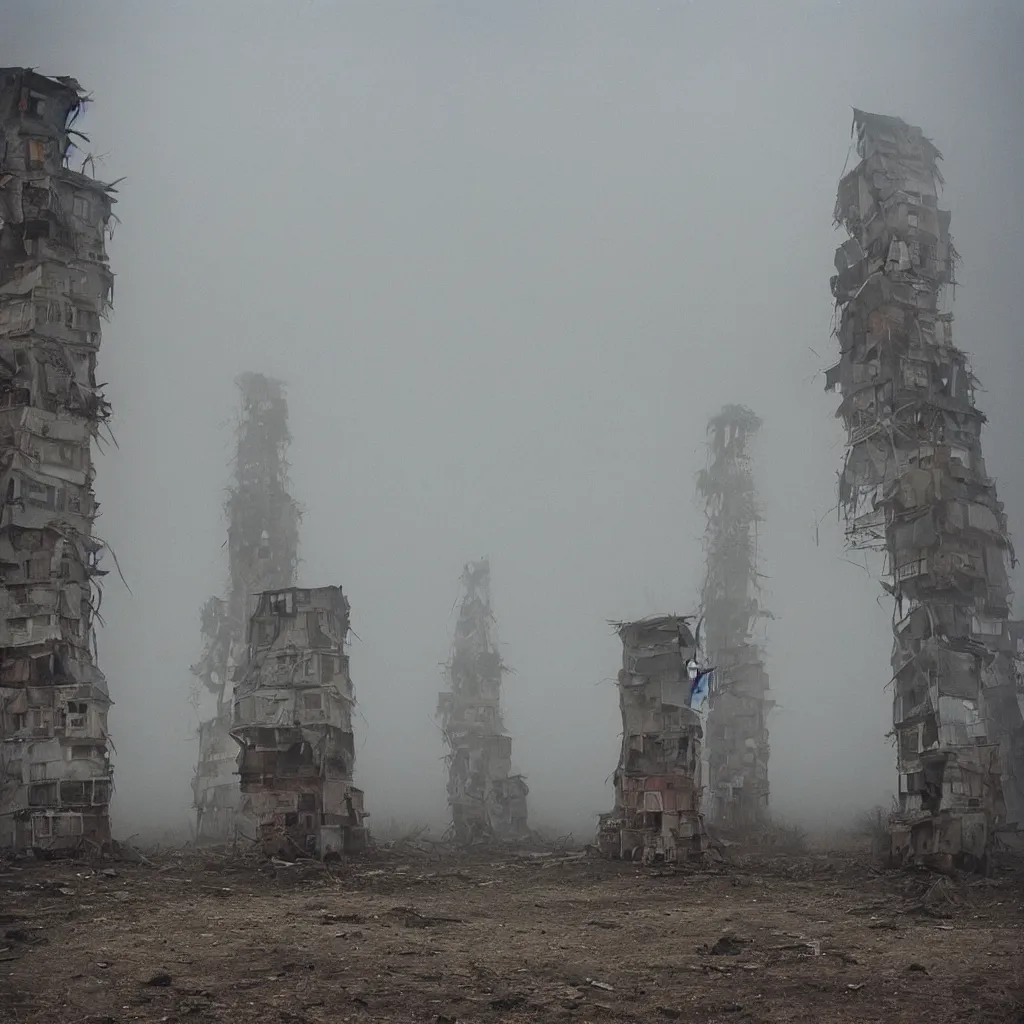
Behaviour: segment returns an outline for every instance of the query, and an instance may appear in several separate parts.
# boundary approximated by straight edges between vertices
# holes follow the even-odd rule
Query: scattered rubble
[[[885,551],[889,578],[884,588],[895,597],[893,667],[893,721],[899,771],[899,810],[891,820],[891,853],[895,861],[984,868],[998,827],[1024,820],[1024,698],[1016,665],[1019,629],[1008,621],[1010,597],[1006,561],[1014,558],[1003,509],[982,457],[981,430],[985,418],[975,405],[976,382],[964,353],[954,345],[945,286],[954,286],[957,257],[949,231],[950,214],[938,208],[940,151],[918,129],[897,118],[856,111],[853,117],[860,163],[840,181],[835,216],[851,237],[837,249],[832,289],[840,313],[837,333],[843,357],[827,374],[826,386],[842,392],[840,412],[848,431],[848,450],[838,489],[852,546]]]
[[[871,869],[861,850],[822,849],[842,871],[809,883],[766,871],[752,888],[737,891],[726,873],[699,871],[661,878],[632,864],[591,858],[558,872],[540,870],[533,860],[482,855],[453,844],[451,855],[466,882],[445,870],[418,875],[401,860],[383,858],[372,872],[355,860],[335,867],[304,859],[274,875],[255,852],[220,858],[210,846],[163,852],[146,848],[154,867],[126,863],[113,881],[85,862],[18,862],[0,866],[0,1003],[25,1022],[142,1019],[248,1021],[255,1012],[271,1021],[344,1019],[502,1021],[513,1019],[644,1020],[720,1020],[725,1006],[744,1005],[757,1020],[975,1020],[1005,1024],[1020,1020],[1020,876],[997,861],[993,878],[951,878],[928,872]],[[948,926],[898,910],[939,877],[941,888],[958,894]],[[846,913],[856,905],[881,905],[897,915],[898,929],[871,929],[872,918]],[[594,928],[593,920],[616,921],[615,929]]]
[[[704,500],[707,518],[706,549],[707,568],[702,594],[702,614],[708,660],[715,667],[711,676],[704,750],[708,768],[705,811],[714,826],[745,831],[763,825],[768,819],[769,788],[767,766],[769,751],[766,717],[774,705],[760,647],[753,636],[756,625],[772,615],[761,607],[757,547],[760,511],[752,476],[748,446],[762,421],[748,408],[730,404],[709,421],[709,464],[698,477],[698,492]]]
[[[677,616],[660,616],[632,623],[612,623],[623,642],[623,666],[618,675],[623,744],[614,777],[616,799],[614,810],[599,817],[598,848],[606,856],[632,860],[673,862],[702,857],[709,848],[700,810],[702,725],[699,713],[690,706],[695,680],[689,677],[695,665],[696,641],[685,618]]]
[[[511,774],[512,740],[504,730],[500,704],[502,675],[507,671],[497,649],[490,593],[490,566],[487,560],[467,564],[461,577],[464,588],[447,675],[451,688],[439,694],[437,713],[441,719],[444,738],[448,748],[448,801],[452,815],[452,831],[461,844],[490,840],[511,840],[528,836],[527,807],[528,786],[523,775]]]
[[[117,219],[112,212],[116,188],[84,174],[89,156],[75,172],[69,164],[84,136],[75,127],[88,99],[74,78],[47,78],[30,69],[0,68],[0,450],[0,665],[0,848],[51,853],[85,847],[96,853],[109,843],[112,775],[108,752],[107,714],[111,703],[106,680],[95,663],[94,621],[99,616],[102,542],[92,534],[99,507],[94,495],[91,444],[110,417],[110,406],[95,378],[102,320],[112,308],[113,281],[104,244]]]

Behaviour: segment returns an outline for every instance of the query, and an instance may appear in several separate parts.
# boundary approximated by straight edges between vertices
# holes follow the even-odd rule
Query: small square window
[[[63,804],[83,804],[88,802],[87,789],[87,783],[82,781],[74,780],[67,780],[60,783],[60,799]]]
[[[62,814],[54,817],[54,834],[58,836],[74,836],[83,834],[83,819],[81,814]]]
[[[69,701],[67,707],[67,727],[71,729],[82,729],[86,728],[88,720],[88,705],[84,702]]]
[[[29,806],[49,806],[57,804],[57,782],[48,782],[46,783],[38,783],[30,786],[28,792],[28,802]]]

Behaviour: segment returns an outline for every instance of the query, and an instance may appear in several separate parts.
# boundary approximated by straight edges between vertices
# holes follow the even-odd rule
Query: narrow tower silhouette
[[[769,750],[766,716],[773,706],[761,649],[753,634],[758,621],[771,616],[759,603],[757,527],[761,517],[747,448],[762,422],[750,409],[730,404],[709,421],[708,467],[699,474],[697,488],[706,505],[706,574],[702,594],[702,612],[708,662],[716,667],[711,679],[705,745],[708,762],[707,816],[713,824],[741,830],[757,826],[767,820],[769,793],[767,766]]]
[[[250,613],[256,594],[289,587],[296,581],[299,511],[288,490],[288,410],[283,383],[256,373],[244,373],[235,380],[241,399],[236,423],[237,445],[231,485],[225,507],[228,524],[229,589],[226,598],[211,597],[201,609],[201,627],[205,645],[202,658],[191,670],[207,696],[216,701],[212,713],[199,725],[200,753],[193,785],[199,839],[224,840],[231,836],[238,806],[239,786],[236,771],[237,744],[231,737],[233,684],[246,663]],[[203,693],[196,693],[197,705]]]
[[[454,834],[464,844],[483,838],[506,839],[528,834],[526,797],[529,791],[523,776],[510,774],[512,740],[504,731],[500,703],[502,676],[506,671],[497,648],[490,594],[490,569],[488,560],[467,564],[461,577],[464,588],[447,675],[451,688],[439,695],[438,712],[448,749],[448,796]]]

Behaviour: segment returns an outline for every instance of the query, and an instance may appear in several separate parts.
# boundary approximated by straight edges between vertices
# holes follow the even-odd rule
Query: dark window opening
[[[270,610],[273,615],[285,615],[289,616],[294,614],[294,595],[291,591],[278,594],[275,594],[270,597]]]
[[[88,797],[86,791],[87,783],[79,781],[65,781],[60,784],[60,790],[61,802],[65,804],[82,804],[88,802]]]
[[[7,388],[0,391],[0,408],[13,408],[27,406],[31,405],[31,394],[29,389],[23,388]],[[13,493],[9,493],[8,500],[13,497]]]
[[[929,716],[924,723],[922,743],[922,749],[926,750],[938,743],[938,726],[934,716]]]
[[[49,782],[34,785],[30,785],[28,793],[28,802],[29,806],[37,807],[44,806],[51,806],[57,803],[57,782]]]
[[[43,218],[37,218],[25,222],[23,229],[23,236],[25,241],[31,241],[39,239],[49,239],[51,235],[51,225],[49,221]]]
[[[41,119],[45,117],[46,109],[46,99],[45,95],[35,92],[29,91],[25,100],[24,112],[26,117],[37,119]]]
[[[280,755],[278,769],[279,773],[285,775],[304,775],[308,776],[317,774],[317,766],[314,762],[311,748],[306,743],[298,742],[293,744]]]

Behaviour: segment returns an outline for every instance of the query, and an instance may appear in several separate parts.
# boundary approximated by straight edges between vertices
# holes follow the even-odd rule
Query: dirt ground
[[[545,855],[404,860],[393,854],[344,864],[283,867],[193,853],[155,857],[146,864],[22,863],[0,867],[0,1022],[266,1022],[290,1024],[349,1021],[497,1022],[501,1021],[886,1022],[1024,1022],[1024,886],[1021,875],[1005,868],[986,880],[873,870],[867,857],[821,853],[787,857],[738,857],[711,872],[671,873],[587,859],[566,862]]]

